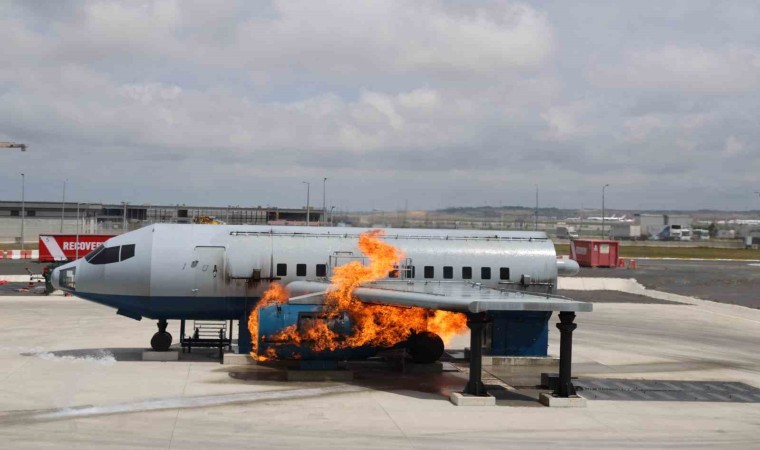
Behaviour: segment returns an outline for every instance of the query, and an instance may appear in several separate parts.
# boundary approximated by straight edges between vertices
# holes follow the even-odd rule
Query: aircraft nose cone
[[[51,277],[51,283],[54,288],[54,289],[59,290],[60,288],[59,281],[60,277],[60,273],[59,268],[55,268],[52,272]]]
[[[58,289],[66,291],[74,291],[76,288],[77,271],[79,264],[78,260],[56,268],[55,268],[51,275],[51,283],[55,289]]]

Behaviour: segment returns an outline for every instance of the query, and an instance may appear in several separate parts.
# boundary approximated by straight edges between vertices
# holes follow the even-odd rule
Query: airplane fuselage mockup
[[[111,238],[85,257],[55,269],[51,277],[55,287],[84,299],[115,308],[119,314],[139,320],[143,317],[156,319],[165,324],[167,320],[246,320],[245,316],[272,282],[321,281],[328,282],[333,268],[363,257],[358,247],[359,234],[369,230],[355,228],[156,224]],[[557,280],[558,272],[571,275],[579,271],[575,261],[557,260],[554,245],[543,232],[453,230],[385,229],[381,239],[402,251],[405,256],[392,276],[416,282],[451,281],[475,283],[487,287],[512,287],[529,291],[552,292]],[[441,309],[462,310],[458,305],[445,303],[434,304]]]

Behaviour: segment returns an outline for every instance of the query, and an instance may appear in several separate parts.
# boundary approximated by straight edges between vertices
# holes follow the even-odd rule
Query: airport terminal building
[[[36,243],[40,234],[70,233],[93,234],[116,234],[137,229],[152,223],[193,223],[203,216],[232,225],[260,225],[264,224],[279,225],[290,225],[321,224],[323,217],[322,210],[311,207],[308,212],[306,208],[294,209],[286,209],[274,207],[248,207],[234,206],[220,207],[177,205],[143,205],[71,202],[36,202],[0,201],[0,243],[12,243],[21,241],[22,221],[23,223],[25,243]]]

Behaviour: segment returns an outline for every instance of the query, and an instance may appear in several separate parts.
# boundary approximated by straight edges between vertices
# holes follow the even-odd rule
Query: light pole
[[[536,185],[535,188],[535,220],[534,231],[537,231],[538,219],[538,196],[539,194],[538,189],[538,185]]]
[[[62,205],[61,220],[60,229],[60,233],[63,233],[65,210],[65,209],[66,187],[68,179],[65,179],[63,184]]]
[[[122,226],[123,231],[121,232],[125,233],[126,232],[127,218],[127,208],[128,202],[121,202],[123,205],[123,228]]]
[[[77,202],[76,219],[77,217],[76,239],[75,255],[75,259],[79,259],[78,257],[79,247],[80,225],[80,205],[84,204],[88,204],[88,210],[89,208],[90,203],[87,203]]]
[[[323,205],[322,216],[320,221],[324,224],[327,222],[326,219],[326,185],[327,177],[323,177]]]
[[[310,226],[310,182],[302,181],[302,183],[307,185],[307,203],[306,207],[307,217],[307,227]]]
[[[0,142],[0,148],[17,148],[21,149],[22,153],[26,151],[27,146],[26,144],[22,144],[10,142]]]
[[[21,195],[22,193],[21,224],[21,250],[24,251],[24,243],[25,235],[24,237],[25,213],[25,174],[21,172],[22,184],[22,188]]]
[[[605,189],[610,186],[609,184],[605,184],[602,189],[602,238],[604,238],[605,234]]]

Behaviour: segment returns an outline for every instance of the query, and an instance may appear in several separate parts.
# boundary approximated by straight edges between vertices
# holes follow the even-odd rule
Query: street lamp
[[[21,202],[22,200],[21,219],[21,250],[24,251],[24,243],[25,235],[24,237],[25,213],[25,174],[21,172],[22,184],[22,192],[21,190],[22,197]]]
[[[122,233],[126,233],[127,219],[127,208],[128,202],[121,202],[123,206],[123,220]]]
[[[310,226],[310,182],[302,181],[302,183],[307,185],[307,203],[306,207],[307,211],[307,227]]]
[[[26,151],[27,146],[26,144],[22,144],[10,142],[0,142],[0,148],[17,148],[21,149],[22,153]]]
[[[326,223],[326,185],[327,177],[323,177],[323,205],[322,216],[320,222],[325,223]]]
[[[76,213],[77,221],[76,236],[75,259],[79,259],[78,257],[79,247],[80,225],[80,205],[87,204],[88,206],[88,211],[90,203],[77,202],[77,208]]]
[[[610,186],[609,184],[605,184],[602,189],[602,236],[604,239],[605,233],[605,189]]]
[[[65,208],[66,189],[67,179],[65,179],[63,184],[62,205],[61,219],[60,228],[60,233],[63,233],[64,222]]]

